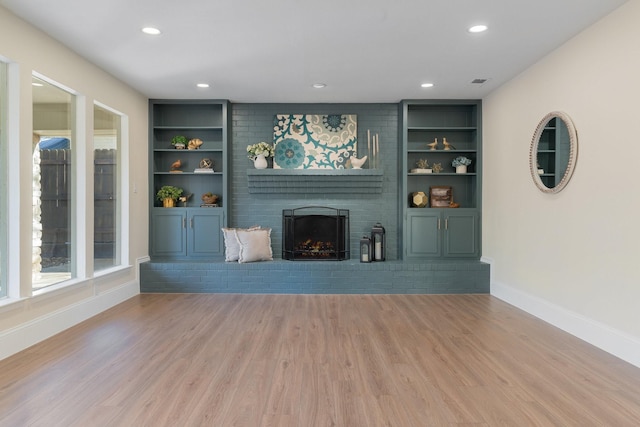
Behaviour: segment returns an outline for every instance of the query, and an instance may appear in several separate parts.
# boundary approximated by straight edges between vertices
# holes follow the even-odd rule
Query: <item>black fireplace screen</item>
[[[283,209],[283,246],[282,258],[288,260],[345,260],[350,258],[349,249],[350,245],[349,238],[349,211],[344,209],[337,209],[326,207],[318,207],[313,206],[294,209]]]

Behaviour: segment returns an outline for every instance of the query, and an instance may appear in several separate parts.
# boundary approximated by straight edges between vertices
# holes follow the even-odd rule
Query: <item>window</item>
[[[7,78],[7,68],[5,63],[0,61],[0,298],[7,297],[7,260],[6,256],[8,248],[7,245],[8,238],[7,237],[8,226],[7,215],[7,179],[6,156],[7,138],[6,134],[7,112],[7,98],[6,94]]]
[[[120,229],[121,195],[119,189],[120,166],[119,162],[122,136],[122,116],[105,107],[97,104],[94,107],[94,272],[119,265],[121,260],[120,239]]]
[[[33,208],[32,288],[37,290],[70,279],[76,275],[74,238],[76,234],[74,217],[73,152],[75,141],[75,95],[35,75],[33,81]]]

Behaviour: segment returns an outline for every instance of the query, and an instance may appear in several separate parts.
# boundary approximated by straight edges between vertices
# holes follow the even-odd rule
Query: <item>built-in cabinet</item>
[[[226,224],[228,191],[227,175],[228,117],[228,102],[223,100],[150,100],[149,106],[150,188],[150,247],[152,256],[167,258],[195,258],[218,257],[223,255],[222,235],[221,228]],[[166,208],[155,197],[158,190],[165,184],[182,188],[188,200],[178,203],[178,207]],[[199,139],[203,143],[196,149],[177,149],[170,143],[176,135],[185,136],[187,140]],[[218,195],[217,206],[203,207],[202,196],[205,192]]]
[[[443,257],[476,258],[480,255],[480,228],[482,152],[481,100],[417,100],[401,102],[402,143],[400,156],[402,181],[401,197],[403,238],[402,247],[404,258],[439,258]],[[450,188],[451,201],[444,206],[441,199],[438,204],[429,194],[433,187]],[[457,172],[452,162],[461,155],[472,161],[463,173]],[[414,195],[420,191],[427,196],[427,204],[420,203],[416,207]],[[418,164],[421,159],[428,164]]]

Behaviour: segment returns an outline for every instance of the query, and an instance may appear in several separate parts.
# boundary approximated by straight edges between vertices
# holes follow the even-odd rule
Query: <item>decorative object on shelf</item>
[[[385,229],[382,224],[378,222],[372,228],[371,237],[373,253],[372,251],[373,261],[385,261],[386,244]]]
[[[449,207],[453,199],[451,186],[431,186],[430,189],[430,203],[432,208],[445,207]]]
[[[459,208],[460,206],[460,204],[456,202],[452,201],[454,200],[452,199],[449,205],[449,208]]]
[[[183,203],[183,207],[186,207],[187,205],[188,200],[191,198],[192,194],[190,192],[189,194],[183,195],[178,198],[179,202]]]
[[[213,162],[211,159],[207,158],[203,158],[200,162],[199,164],[199,168],[194,169],[194,173],[213,173],[214,171],[212,165],[213,167]]]
[[[361,169],[364,164],[367,160],[368,156],[365,155],[365,156],[360,159],[358,159],[354,154],[350,159],[351,164],[353,169]]]
[[[266,169],[268,165],[267,161],[264,154],[258,154],[253,160],[255,169]]]
[[[187,139],[185,136],[181,135],[177,135],[172,138],[171,143],[176,149],[184,149],[187,143]]]
[[[377,169],[379,165],[379,134],[371,135],[370,130],[367,130],[367,149],[371,159],[369,164],[371,169]]]
[[[370,263],[372,260],[371,239],[364,235],[360,241],[360,263]]]
[[[443,138],[444,151],[445,150],[454,150],[456,149],[453,145],[448,142],[447,142],[446,138]]]
[[[219,196],[210,192],[209,192],[202,194],[201,199],[203,203],[200,207],[217,207],[217,202],[219,198]]]
[[[175,207],[176,200],[182,195],[183,189],[174,186],[166,185],[160,188],[157,193],[156,196],[157,199],[163,202],[163,207]]]
[[[410,199],[411,203],[411,207],[415,207],[422,208],[426,207],[428,204],[428,197],[425,192],[419,191],[421,192],[415,192],[411,193],[411,197]]]
[[[431,150],[437,150],[438,141],[436,137],[434,140],[434,142],[430,143],[427,144],[427,145],[430,149]]]
[[[432,166],[433,173],[440,173],[443,169],[441,163],[434,163]]]
[[[467,166],[471,165],[472,161],[468,158],[464,156],[457,156],[452,162],[452,166],[456,168],[456,173],[467,173]]]
[[[254,162],[254,167],[257,169],[266,169],[268,166],[267,157],[273,157],[275,152],[274,146],[265,142],[260,142],[255,144],[249,145],[247,147],[248,158]]]
[[[275,145],[274,168],[279,169],[343,169],[351,157],[357,154],[357,115],[332,114],[328,115],[310,114],[276,114],[273,139]]]
[[[180,159],[178,159],[171,164],[170,168],[170,172],[173,173],[181,173],[183,172],[179,169],[182,165],[182,163]]]
[[[189,140],[187,148],[190,150],[193,150],[198,149],[203,145],[203,141],[202,140],[198,138],[194,138],[194,139]]]
[[[432,169],[431,168],[430,169],[428,164],[427,159],[418,159],[416,162],[416,168],[410,170],[411,173],[432,173]]]

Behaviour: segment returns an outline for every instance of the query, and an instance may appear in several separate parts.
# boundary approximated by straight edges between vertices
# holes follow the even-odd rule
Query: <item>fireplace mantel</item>
[[[319,194],[336,193],[359,194],[366,193],[370,194],[382,193],[383,179],[383,171],[379,169],[270,169],[247,169],[248,188],[250,193],[254,194],[275,193],[285,194],[290,193]]]

